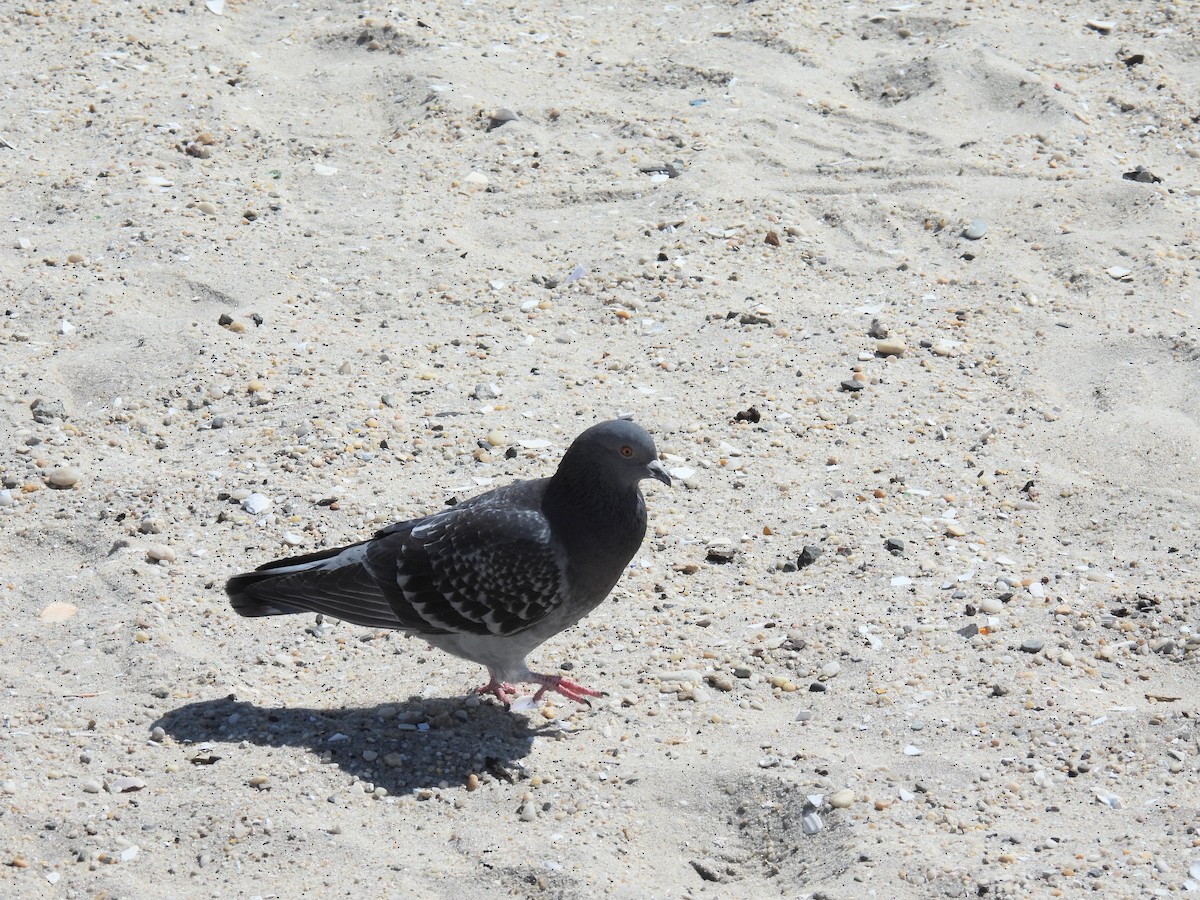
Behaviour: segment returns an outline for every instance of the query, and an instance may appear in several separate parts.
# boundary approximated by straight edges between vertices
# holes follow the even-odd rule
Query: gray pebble
[[[969,223],[962,233],[963,237],[969,240],[979,240],[985,235],[988,229],[988,225],[983,219],[975,219]]]
[[[33,419],[40,424],[46,424],[67,417],[65,406],[61,400],[37,398],[31,403],[30,407]]]
[[[1026,653],[1035,654],[1041,651],[1045,645],[1045,641],[1040,639],[1027,639],[1021,643],[1020,650]]]

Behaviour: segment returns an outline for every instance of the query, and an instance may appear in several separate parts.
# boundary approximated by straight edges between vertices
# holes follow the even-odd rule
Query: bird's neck
[[[603,549],[606,555],[632,557],[640,546],[645,531],[646,515],[644,500],[636,485],[614,487],[586,474],[577,478],[561,472],[548,483],[543,503],[543,509],[556,531],[568,545],[587,545],[594,551]]]

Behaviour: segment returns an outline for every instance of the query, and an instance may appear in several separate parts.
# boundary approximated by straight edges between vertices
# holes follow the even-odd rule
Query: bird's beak
[[[646,465],[648,477],[653,478],[671,487],[672,482],[671,478],[659,460],[654,460]]]

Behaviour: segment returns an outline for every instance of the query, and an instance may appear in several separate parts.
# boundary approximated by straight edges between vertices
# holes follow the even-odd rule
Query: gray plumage
[[[492,679],[481,689],[508,703],[514,691],[509,682],[532,682],[541,685],[536,697],[551,689],[580,702],[599,694],[561,677],[534,673],[525,664],[526,655],[549,638],[579,621],[606,598],[643,541],[647,511],[638,483],[649,477],[670,484],[649,433],[629,420],[613,420],[588,428],[570,445],[553,477],[516,483],[480,495],[440,512],[390,525],[368,540],[343,547],[275,561],[230,579],[226,586],[233,608],[244,617],[316,612],[367,627],[393,629],[422,637],[436,647],[486,666]]]

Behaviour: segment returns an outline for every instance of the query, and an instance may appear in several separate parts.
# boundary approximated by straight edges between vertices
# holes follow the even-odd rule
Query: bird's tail
[[[402,627],[399,619],[362,563],[366,550],[365,543],[326,550],[270,562],[253,571],[232,576],[225,586],[232,607],[240,616],[255,617],[308,613],[316,613],[370,627],[395,629]]]

